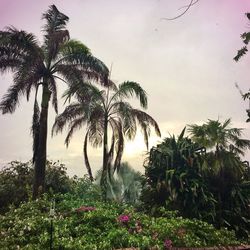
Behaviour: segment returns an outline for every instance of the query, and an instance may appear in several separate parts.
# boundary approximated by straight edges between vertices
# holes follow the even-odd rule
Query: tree
[[[238,50],[237,54],[234,58],[235,61],[237,61],[243,56],[247,53],[248,49],[247,48],[248,43],[249,45],[250,37],[250,31],[248,32],[243,32],[245,33],[241,34],[241,37],[243,41],[243,42],[245,45],[239,50]],[[246,13],[246,15],[249,22],[250,20],[250,13]]]
[[[208,149],[215,150],[216,154],[223,150],[227,150],[233,153],[238,156],[244,156],[245,150],[250,149],[250,140],[240,138],[244,129],[238,128],[231,128],[231,119],[227,119],[222,123],[218,120],[210,120],[209,118],[208,122],[202,125],[195,125],[197,124],[190,125],[188,130],[191,134],[193,140],[201,145],[202,145]]]
[[[246,32],[244,32],[241,36],[242,39],[244,44],[246,44],[239,50],[238,50],[237,54],[234,58],[235,61],[238,62],[240,58],[244,56],[248,51],[248,49],[247,47],[249,43],[250,39],[250,31]],[[250,91],[248,92],[244,93],[246,94],[241,93],[244,100],[249,100],[249,104],[250,102]],[[245,110],[247,111],[248,119],[247,118],[246,122],[250,122],[250,106],[249,109]],[[246,13],[246,15],[249,22],[250,20],[250,13]]]
[[[206,219],[211,218],[215,215],[214,206],[215,201],[211,192],[209,192],[202,175],[203,152],[204,150],[198,144],[193,142],[190,138],[184,136],[185,128],[178,137],[172,136],[166,138],[159,144],[151,149],[145,167],[145,173],[146,181],[143,186],[142,199],[146,207],[150,209],[155,208],[151,206],[164,206],[168,209],[178,210],[182,216],[201,218]]]
[[[239,128],[231,128],[231,120],[229,119],[221,123],[219,120],[208,120],[208,122],[202,125],[189,125],[189,131],[194,141],[206,147],[209,151],[203,164],[203,172],[208,183],[210,191],[212,192],[217,201],[216,206],[216,217],[214,223],[219,227],[224,226],[228,226],[236,231],[238,236],[243,237],[247,237],[248,227],[250,221],[248,205],[250,201],[249,192],[249,177],[246,173],[250,170],[240,158],[240,156],[244,156],[245,151],[250,148],[250,140],[240,138],[241,137],[243,130]]]
[[[7,211],[10,205],[19,206],[21,202],[24,202],[31,198],[30,196],[32,193],[32,181],[34,177],[34,172],[33,165],[31,161],[25,163],[17,161],[11,161],[8,165],[3,167],[0,171],[0,213]],[[67,174],[65,165],[58,162],[47,161],[46,166],[46,172],[45,189],[49,194],[49,192],[58,193],[66,193],[71,191],[74,181],[69,178]],[[15,190],[15,194],[13,196],[13,190]]]
[[[84,155],[85,163],[89,176],[93,180],[92,171],[88,160],[87,149],[88,141],[92,146],[97,147],[103,145],[103,160],[101,181],[100,181],[104,197],[106,197],[107,177],[112,175],[115,171],[119,169],[124,147],[124,138],[131,140],[135,138],[138,125],[140,126],[144,135],[145,142],[148,148],[148,138],[150,134],[150,126],[153,126],[157,135],[160,136],[160,130],[155,120],[145,112],[134,108],[124,99],[135,96],[139,99],[141,107],[147,108],[147,96],[145,92],[138,83],[128,81],[119,85],[118,87],[114,84],[106,89],[98,89],[95,85],[84,86],[82,85],[70,87],[65,94],[69,99],[74,95],[78,102],[72,103],[66,107],[63,113],[57,116],[56,120],[53,126],[53,133],[61,132],[66,125],[68,125],[68,133],[65,141],[66,147],[70,143],[73,133],[84,125],[87,127],[84,143]],[[111,144],[109,149],[108,145],[108,133],[111,132]],[[115,155],[114,163],[112,163]]]
[[[46,22],[43,28],[44,38],[43,45],[40,46],[37,39],[33,34],[11,27],[6,28],[6,30],[0,32],[0,69],[3,74],[9,70],[14,73],[13,82],[14,82],[2,99],[0,105],[0,109],[3,114],[9,113],[13,113],[18,105],[22,95],[26,95],[28,101],[29,99],[31,90],[35,90],[35,96],[32,128],[33,140],[33,159],[35,170],[33,190],[33,198],[37,197],[39,193],[44,191],[45,172],[47,148],[47,130],[49,102],[52,96],[52,104],[56,112],[58,112],[57,101],[57,81],[59,80],[71,85],[75,84],[83,78],[86,80],[93,79],[105,85],[108,74],[108,69],[101,61],[92,56],[88,48],[80,42],[70,39],[69,33],[65,26],[69,18],[58,10],[55,5],[51,5],[48,10],[42,17]],[[37,97],[40,86],[42,89],[42,98],[40,108],[38,104]]]

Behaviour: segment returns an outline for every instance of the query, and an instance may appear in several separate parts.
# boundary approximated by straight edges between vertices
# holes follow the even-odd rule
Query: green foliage
[[[151,149],[148,158],[148,163],[145,167],[145,174],[146,178],[142,195],[142,200],[150,209],[153,206],[166,206],[171,209],[180,211],[183,216],[201,218],[212,218],[215,214],[214,208],[215,204],[215,201],[212,193],[208,191],[206,184],[201,173],[202,156],[199,145],[194,143],[188,138],[183,136],[185,131],[184,129],[177,140],[174,136],[164,139],[162,143]]]
[[[238,238],[249,238],[250,212],[249,208],[250,200],[249,171],[249,166],[241,161],[240,155],[244,155],[245,150],[249,148],[250,141],[240,137],[242,133],[242,129],[234,128],[230,128],[230,118],[224,122],[210,120],[201,126],[197,125],[191,125],[189,130],[192,136],[192,140],[184,136],[184,129],[177,140],[174,136],[165,139],[162,143],[151,149],[148,159],[148,163],[145,167],[145,177],[141,199],[142,199],[144,206],[151,214],[159,215],[159,207],[163,206],[169,209],[178,211],[180,215],[190,218],[198,218],[214,224],[217,228],[226,227],[235,230],[236,234]],[[207,147],[210,151],[205,153],[206,149],[203,147]]]
[[[239,128],[232,128],[230,119],[225,120],[227,121],[221,122],[218,120],[210,120],[202,125],[191,125],[189,130],[193,140],[210,149],[205,158],[204,157],[203,170],[203,174],[209,188],[216,200],[216,215],[214,221],[212,221],[217,227],[226,226],[235,230],[238,237],[249,238],[250,220],[250,212],[249,207],[250,201],[249,170],[249,164],[246,165],[240,158],[250,146],[250,141],[241,137],[243,130]]]
[[[1,203],[0,211],[2,212],[7,210],[9,205],[17,206],[23,201],[27,201],[31,196],[33,180],[34,172],[33,167],[31,162],[24,163],[16,161],[12,161],[11,163],[0,171],[0,205]],[[47,161],[45,187],[47,192],[58,193],[65,193],[71,191],[71,180],[67,175],[65,166],[57,162]],[[13,191],[15,193],[13,196]]]
[[[108,178],[108,183],[106,192],[107,194],[107,198],[108,200],[112,200],[129,204],[134,204],[134,205],[138,203],[141,192],[142,187],[141,182],[143,177],[142,176],[140,172],[136,172],[126,161],[125,163],[121,163],[121,165],[119,171],[115,173]],[[100,184],[101,175],[102,171],[100,170],[99,170],[96,177],[96,182],[99,186]]]
[[[226,230],[217,230],[212,226],[202,221],[185,219],[180,217],[164,218],[163,217],[153,218],[142,213],[138,213],[131,207],[114,203],[105,203],[88,198],[87,200],[80,198],[75,195],[65,194],[59,194],[53,197],[56,201],[56,213],[53,219],[54,227],[54,249],[76,249],[91,250],[96,249],[105,250],[116,249],[124,247],[140,247],[140,249],[148,249],[153,246],[157,246],[161,249],[164,249],[164,240],[169,239],[173,241],[173,246],[194,247],[204,246],[235,245],[239,244],[233,233]],[[19,208],[13,208],[4,215],[0,216],[0,224],[2,239],[0,242],[0,249],[49,249],[49,231],[50,223],[49,212],[50,202],[48,196],[44,195],[43,198],[27,202],[21,204]],[[121,214],[129,217],[128,221],[122,222],[119,219]],[[89,206],[96,208],[89,211],[84,211],[77,208],[89,208]]]
[[[245,55],[248,50],[247,47],[248,43],[249,45],[250,37],[250,32],[245,32],[242,34],[241,35],[242,40],[245,45],[244,47],[239,50],[238,50],[237,54],[234,58],[235,61],[238,61],[241,57]],[[248,19],[249,21],[250,19],[250,13],[246,13],[246,15]]]
[[[237,63],[248,51],[248,49],[247,47],[249,43],[250,39],[250,32],[248,31],[249,32],[244,32],[241,36],[242,40],[244,44],[244,45],[241,49],[237,51],[237,55],[234,58],[234,59]],[[248,99],[250,103],[250,92],[247,92],[244,94],[241,93],[244,100]],[[247,114],[248,118],[247,118],[246,122],[250,122],[250,109],[248,109],[246,110]],[[246,15],[248,19],[248,22],[250,19],[250,13],[246,13]]]
[[[103,195],[106,199],[106,193],[108,184],[107,182],[108,176],[119,170],[124,148],[125,138],[129,140],[133,140],[139,127],[142,129],[146,146],[148,147],[148,140],[152,127],[158,136],[160,136],[160,130],[157,123],[152,117],[142,110],[134,108],[130,105],[127,99],[135,96],[139,101],[142,108],[147,108],[147,97],[146,93],[138,83],[127,81],[117,86],[114,83],[106,89],[100,88],[92,84],[82,86],[81,82],[77,85],[70,85],[64,96],[68,99],[75,97],[77,102],[69,104],[62,113],[57,116],[51,132],[57,134],[68,126],[68,132],[64,143],[68,146],[74,133],[79,129],[86,125],[86,131],[83,150],[85,165],[87,169],[90,179],[94,180],[88,157],[88,144],[94,147],[103,147],[103,159],[101,177],[100,183],[102,188]],[[109,133],[111,137],[110,147],[108,147]]]
[[[77,84],[85,85],[86,81],[92,81],[106,85],[109,72],[107,67],[98,59],[93,56],[88,48],[80,42],[70,39],[69,31],[65,28],[69,19],[66,15],[60,12],[55,5],[51,5],[48,9],[41,17],[46,22],[42,29],[44,37],[43,42],[41,45],[33,34],[17,29],[12,26],[0,31],[0,73],[5,73],[11,71],[13,74],[13,84],[8,88],[7,92],[0,101],[0,111],[4,114],[9,113],[13,113],[24,95],[29,99],[32,90],[35,90],[33,116],[31,130],[33,138],[33,160],[35,167],[33,193],[33,197],[37,197],[40,193],[45,191],[45,185],[46,151],[47,146],[46,141],[47,135],[48,115],[49,101],[58,114],[57,84],[57,80],[67,83],[70,86]],[[40,107],[38,104],[38,94],[39,88],[42,88],[42,98]]]
[[[92,182],[87,175],[83,176],[85,177],[79,178],[76,176],[74,176],[71,180],[71,189],[70,193],[76,196],[85,200],[101,200],[101,193],[100,186]]]

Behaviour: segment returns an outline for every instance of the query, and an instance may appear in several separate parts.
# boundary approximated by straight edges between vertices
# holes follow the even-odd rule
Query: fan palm
[[[141,186],[142,176],[140,172],[137,172],[126,162],[121,164],[119,172],[111,177],[108,182],[107,198],[111,200],[114,200],[119,202],[123,202],[127,203],[134,204],[138,201],[140,196],[142,185]],[[98,184],[99,184],[102,172],[103,171],[98,171],[96,176],[96,180]]]
[[[195,125],[197,124],[190,125],[188,130],[191,135],[193,140],[203,146],[209,149],[214,149],[217,153],[221,150],[228,150],[233,153],[239,156],[244,154],[245,150],[250,148],[250,140],[240,138],[244,129],[238,128],[231,128],[231,119],[227,119],[222,123],[218,120],[208,120],[208,122],[202,125]]]
[[[73,103],[66,107],[63,113],[57,116],[56,120],[53,126],[53,133],[61,132],[67,124],[69,128],[65,143],[68,146],[74,132],[85,124],[87,127],[84,143],[84,155],[85,163],[89,176],[93,181],[93,177],[87,154],[87,147],[89,141],[93,147],[97,147],[103,145],[103,158],[101,182],[101,186],[105,197],[105,192],[107,184],[107,176],[119,169],[124,147],[124,138],[131,140],[135,138],[138,125],[141,127],[146,145],[148,146],[148,138],[150,134],[150,127],[153,126],[157,135],[160,136],[160,130],[156,121],[149,115],[145,112],[134,108],[124,99],[135,96],[139,99],[141,107],[147,108],[147,96],[145,92],[137,82],[126,81],[118,86],[114,85],[105,89],[99,89],[93,85],[86,86],[86,85],[71,86],[65,94],[66,98],[76,97],[77,102]],[[108,133],[111,132],[110,147],[108,147]]]
[[[57,80],[61,80],[69,85],[73,85],[81,79],[92,79],[105,84],[108,74],[108,70],[106,66],[92,55],[87,47],[78,41],[70,40],[69,33],[65,26],[69,18],[58,10],[55,5],[51,5],[48,10],[42,17],[46,22],[43,28],[44,36],[44,42],[41,47],[33,34],[11,27],[6,28],[6,30],[0,32],[0,69],[2,73],[10,70],[14,73],[13,82],[14,82],[2,99],[0,105],[0,109],[3,114],[8,113],[13,113],[18,105],[22,95],[26,95],[28,101],[29,99],[31,90],[35,90],[35,95],[33,121],[32,127],[33,139],[33,160],[35,167],[35,173],[33,191],[33,197],[37,197],[39,190],[43,193],[44,185],[46,158],[47,140],[47,127],[48,111],[50,99],[55,110],[57,113]],[[42,87],[42,97],[41,106],[38,105],[37,98],[39,87]]]
[[[225,171],[231,172],[231,176],[237,178],[241,177],[244,170],[244,164],[240,161],[240,156],[244,156],[245,151],[250,148],[250,140],[240,138],[243,130],[240,128],[231,128],[231,121],[232,120],[228,119],[221,123],[219,120],[208,120],[208,122],[202,125],[198,125],[194,124],[189,126],[189,131],[191,135],[193,140],[203,146],[210,150],[206,158],[207,159],[204,163],[204,168],[212,172],[216,175],[219,175],[223,178]]]

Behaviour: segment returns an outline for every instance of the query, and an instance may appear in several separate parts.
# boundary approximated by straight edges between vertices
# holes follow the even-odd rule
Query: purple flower
[[[76,212],[86,212],[96,210],[96,208],[94,207],[82,206],[78,208],[77,207]]]
[[[118,217],[118,221],[122,223],[128,223],[130,219],[129,215],[121,215]]]
[[[164,245],[165,249],[171,249],[172,245],[172,241],[170,239],[166,239],[164,242]]]

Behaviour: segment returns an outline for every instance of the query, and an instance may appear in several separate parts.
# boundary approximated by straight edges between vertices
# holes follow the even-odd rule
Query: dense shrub
[[[3,168],[0,172],[0,212],[3,212],[7,210],[9,205],[11,204],[15,206],[19,205],[21,201],[27,201],[31,197],[33,180],[33,167],[31,162],[24,163],[17,161],[12,161],[9,165]],[[47,192],[58,193],[58,192],[63,193],[69,192],[71,189],[71,181],[66,172],[66,167],[58,162],[47,161],[45,186]]]
[[[198,247],[203,246],[235,245],[240,243],[236,241],[234,234],[224,229],[218,231],[212,226],[202,221],[185,219],[178,217],[167,218],[163,217],[153,218],[142,213],[135,212],[133,208],[126,205],[121,205],[117,203],[105,203],[91,199],[90,197],[86,200],[78,198],[76,195],[65,194],[55,195],[56,205],[56,212],[53,220],[54,226],[54,240],[53,244],[55,249],[77,249],[92,250],[94,249],[107,250],[125,247],[140,247],[140,249],[147,249],[151,246],[158,246],[159,249],[164,249],[164,243],[170,243],[174,246]],[[34,201],[22,203],[19,208],[13,208],[3,216],[0,216],[0,224],[2,240],[0,242],[0,249],[48,249],[50,238],[50,220],[49,215],[50,201],[47,195],[42,198]]]
[[[145,208],[151,213],[157,212],[157,207],[164,206],[169,209],[178,211],[183,216],[189,218],[197,218],[213,224],[218,228],[225,226],[235,231],[238,238],[249,238],[250,224],[250,197],[249,166],[244,164],[234,152],[222,148],[215,152],[211,151],[206,153],[204,149],[187,137],[184,137],[184,130],[178,138],[174,136],[164,139],[163,142],[152,148],[149,153],[148,162],[145,167],[145,177],[142,194],[143,208]]]
[[[142,196],[142,200],[146,206],[150,209],[155,206],[165,206],[169,209],[174,210],[178,210],[182,216],[193,218],[191,217],[207,219],[215,217],[215,200],[206,183],[202,175],[201,170],[203,155],[197,150],[201,148],[197,144],[192,142],[189,138],[184,137],[184,129],[180,136],[176,140],[175,136],[163,139],[163,142],[152,148],[149,155],[148,162],[145,167],[145,178]]]

